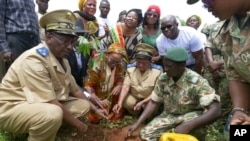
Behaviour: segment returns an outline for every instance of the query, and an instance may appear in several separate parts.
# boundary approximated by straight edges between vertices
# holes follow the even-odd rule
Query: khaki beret
[[[187,0],[187,4],[191,4],[190,5],[195,3],[199,1],[200,0]]]
[[[54,31],[61,34],[65,34],[70,35],[77,36],[75,32],[76,18],[72,11],[64,9],[60,9],[62,10],[57,10],[49,12],[42,16],[39,23],[41,24],[39,25],[47,31],[53,30]]]
[[[142,43],[140,43],[135,46],[136,54],[136,58],[142,58],[151,60],[151,59],[153,55],[156,51],[156,49],[152,46],[148,44]]]
[[[177,62],[182,62],[186,61],[189,57],[187,52],[184,48],[180,47],[174,47],[169,49],[168,49],[164,57],[170,60]]]

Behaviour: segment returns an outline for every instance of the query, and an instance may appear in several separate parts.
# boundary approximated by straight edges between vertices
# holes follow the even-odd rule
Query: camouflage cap
[[[147,59],[151,60],[151,59],[153,55],[156,51],[156,49],[152,46],[148,44],[142,43],[138,43],[140,44],[137,44],[135,48],[136,52],[136,58],[140,58]]]
[[[191,5],[199,1],[200,0],[187,0],[187,4],[190,4]]]
[[[173,61],[178,62],[183,62],[187,60],[188,58],[189,57],[187,52],[184,48],[180,47],[175,47],[168,49],[164,57],[165,58],[166,58]]]
[[[75,16],[70,10],[62,9],[61,10],[57,10],[49,12],[42,16],[40,20],[40,26],[46,30],[47,31],[53,30],[54,31],[61,34],[65,34],[70,35],[77,36],[75,32],[76,17]]]

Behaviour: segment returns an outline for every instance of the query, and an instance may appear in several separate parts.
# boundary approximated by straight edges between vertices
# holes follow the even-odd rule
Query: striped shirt
[[[140,43],[142,42],[142,35],[139,31],[138,29],[137,32],[131,36],[123,36],[124,38],[125,47],[129,58],[129,63],[134,63],[135,61],[135,46]],[[112,37],[110,36],[106,36],[101,42],[104,51],[108,49],[107,48],[113,43]]]
[[[0,0],[0,51],[5,52],[10,50],[8,46],[8,44],[6,40],[6,35],[7,33],[26,32],[36,34],[40,33],[39,32],[38,23],[38,19],[37,15],[35,11],[35,4],[33,0]]]

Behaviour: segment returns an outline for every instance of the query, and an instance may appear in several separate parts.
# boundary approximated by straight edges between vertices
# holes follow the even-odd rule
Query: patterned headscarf
[[[122,55],[125,60],[126,58],[126,61],[128,61],[128,57],[127,53],[125,49],[125,47],[118,43],[112,43],[108,48],[106,52],[106,53],[110,54],[108,53],[114,53],[121,54]]]
[[[88,0],[79,0],[78,5],[80,11],[83,11],[84,9],[84,7],[86,3]]]

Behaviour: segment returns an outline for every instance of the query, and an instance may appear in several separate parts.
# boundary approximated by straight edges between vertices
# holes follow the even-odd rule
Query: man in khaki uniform
[[[151,101],[147,105],[140,117],[135,124],[128,129],[128,136],[147,119],[157,108],[159,103],[163,103],[164,107],[164,111],[160,115],[156,117],[141,130],[140,135],[143,140],[150,141],[158,141],[158,139],[162,133],[167,132],[173,129],[178,133],[188,133],[194,135],[195,131],[199,131],[203,128],[208,124],[216,120],[220,115],[220,110],[219,101],[220,97],[216,95],[214,90],[208,83],[204,78],[197,73],[185,67],[186,65],[186,61],[188,58],[188,54],[186,50],[181,47],[174,47],[169,49],[164,57],[163,62],[164,72],[159,77],[155,87],[151,95]]]
[[[70,67],[67,60],[65,58],[72,49],[72,46],[77,38],[74,30],[76,19],[73,13],[68,10],[57,10],[46,14],[41,18],[40,23],[41,27],[45,28],[46,41],[43,43],[23,53],[10,67],[0,85],[0,129],[10,132],[19,133],[29,133],[28,141],[54,141],[57,132],[63,121],[76,128],[81,136],[86,132],[87,126],[76,118],[86,115],[90,108],[90,103],[85,98],[81,90],[77,85],[70,71]]]
[[[118,113],[122,106],[131,114],[134,115],[138,115],[142,109],[150,100],[150,95],[155,85],[156,81],[161,73],[162,71],[162,67],[151,63],[152,57],[152,56],[156,51],[156,49],[148,44],[141,43],[137,45],[136,46],[136,63],[134,64],[129,64],[127,67],[127,71],[124,82],[123,83],[122,91],[121,91],[118,103],[113,108],[114,112]]]

